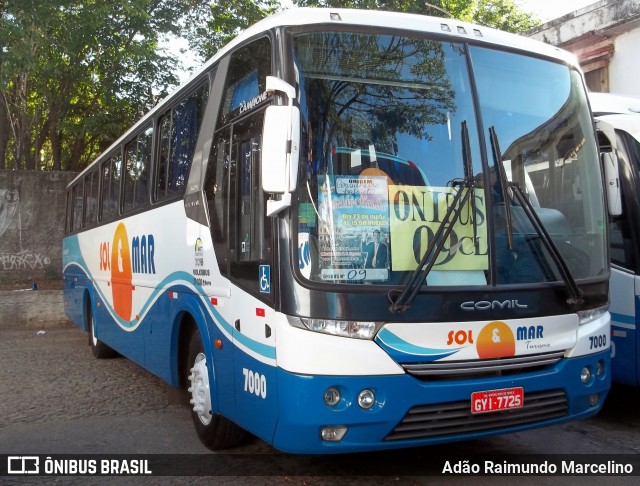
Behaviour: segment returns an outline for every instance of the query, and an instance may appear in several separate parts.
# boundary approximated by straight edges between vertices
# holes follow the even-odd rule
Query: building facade
[[[528,36],[567,50],[576,55],[585,74],[587,84],[589,89],[596,92],[607,92],[640,97],[640,12],[640,0],[601,0],[576,11],[555,19],[527,32]]]

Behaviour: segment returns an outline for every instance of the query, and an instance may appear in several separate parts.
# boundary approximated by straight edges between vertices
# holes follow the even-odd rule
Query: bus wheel
[[[233,447],[240,444],[246,436],[246,432],[234,423],[218,414],[214,415],[212,411],[207,358],[204,351],[199,331],[197,329],[192,336],[189,346],[187,380],[192,408],[191,414],[194,425],[199,438],[204,445],[210,449],[215,450]]]
[[[116,352],[106,344],[97,339],[95,335],[95,323],[93,315],[90,308],[88,312],[89,324],[89,343],[91,347],[92,353],[96,359],[105,359],[112,358],[116,356]]]

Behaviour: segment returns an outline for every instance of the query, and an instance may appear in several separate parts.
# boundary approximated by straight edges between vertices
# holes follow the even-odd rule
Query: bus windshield
[[[430,266],[424,282],[428,285],[503,285],[561,281],[563,276],[556,253],[576,280],[602,275],[607,271],[601,183],[591,123],[580,75],[565,65],[513,53],[426,38],[356,32],[305,32],[293,36],[293,53],[303,129],[295,218],[300,271],[304,279],[331,284],[404,285],[422,264]],[[467,197],[456,197],[459,191],[468,192]]]

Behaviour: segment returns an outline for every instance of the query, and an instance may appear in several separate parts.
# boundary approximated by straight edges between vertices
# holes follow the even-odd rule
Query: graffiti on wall
[[[31,281],[46,284],[46,289],[62,283],[62,242],[64,234],[67,199],[66,192],[67,186],[77,175],[76,173],[52,171],[19,171],[0,169],[0,289],[25,288],[25,282]]]
[[[20,216],[19,206],[20,200],[20,193],[18,189],[0,189],[0,242],[4,238],[5,242],[9,237],[7,231],[11,225],[18,230],[18,245],[19,251],[12,251],[5,248],[0,249],[0,270],[34,270],[43,269],[51,263],[50,258],[40,252],[22,248],[22,222]]]
[[[19,199],[19,191],[14,189],[0,189],[0,237],[3,235],[11,223],[18,207]]]
[[[27,270],[44,269],[46,265],[50,265],[50,258],[39,253],[27,249],[14,254],[6,253],[0,254],[0,268],[3,270]]]

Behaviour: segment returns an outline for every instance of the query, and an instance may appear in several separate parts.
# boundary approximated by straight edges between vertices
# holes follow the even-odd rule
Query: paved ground
[[[163,382],[128,360],[121,358],[95,361],[87,344],[87,334],[74,328],[41,331],[24,331],[16,330],[0,331],[0,453],[85,453],[89,450],[96,453],[159,453],[171,450],[172,442],[178,440],[182,443],[175,453],[202,453],[209,452],[194,438],[189,410],[178,404],[170,404],[168,387]],[[110,424],[98,437],[95,433],[96,424],[102,420]],[[169,427],[163,431],[156,427],[158,419]],[[183,442],[193,444],[186,450]],[[172,419],[163,421],[163,415]]]
[[[87,334],[73,327],[43,330],[11,329],[0,324],[0,454],[212,454],[197,441],[187,408],[178,403],[165,384],[126,359],[94,360],[87,342]],[[312,479],[298,476],[306,471],[318,471],[319,466],[334,471],[343,484],[359,484],[362,479],[343,477],[353,471],[366,469],[368,464],[404,461],[412,468],[425,459],[450,454],[503,453],[537,454],[640,454],[640,391],[634,388],[615,387],[600,416],[589,420],[527,432],[461,443],[391,453],[323,458],[281,455],[260,440],[254,438],[233,453],[258,454],[262,461],[274,462],[282,474],[264,478],[250,477],[253,484],[333,484],[332,478],[316,477]],[[512,485],[513,479],[475,477],[473,483]],[[384,478],[395,484],[421,484],[429,481],[417,478]],[[558,478],[518,478],[518,482],[532,484],[556,483]],[[226,477],[216,480],[217,484],[245,484],[248,480],[242,477]],[[171,484],[180,480],[155,477],[150,484]],[[626,478],[607,478],[607,484],[632,483]],[[245,473],[251,475],[252,459],[247,455]],[[99,479],[91,478],[91,484],[107,484]],[[573,484],[584,484],[584,478],[574,478]],[[75,481],[62,477],[63,482]],[[195,481],[204,484],[204,478]]]

